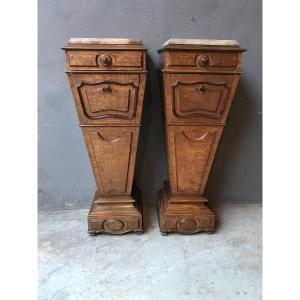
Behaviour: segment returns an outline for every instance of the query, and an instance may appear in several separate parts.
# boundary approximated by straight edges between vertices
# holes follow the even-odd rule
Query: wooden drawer
[[[180,122],[184,123],[195,122],[218,123],[225,122],[228,110],[232,100],[232,88],[236,86],[239,77],[235,75],[220,75],[198,74],[172,74],[164,73],[165,98],[165,106],[167,122]]]
[[[222,126],[167,126],[167,140],[168,162],[170,177],[170,185],[172,194],[177,195],[177,194],[182,195],[203,194],[208,176],[223,128]]]
[[[140,122],[143,98],[143,92],[145,84],[145,74],[70,74],[69,78],[71,82],[72,90],[81,124],[85,125],[110,124],[125,124],[134,125]]]
[[[238,70],[240,63],[240,54],[236,52],[228,52],[206,51],[169,51],[164,54],[164,69],[191,70],[199,70],[222,71]]]
[[[70,51],[66,51],[67,63],[70,70],[112,70],[110,71],[119,70],[141,70],[145,69],[145,60],[143,51],[125,51],[95,50],[72,50]]]

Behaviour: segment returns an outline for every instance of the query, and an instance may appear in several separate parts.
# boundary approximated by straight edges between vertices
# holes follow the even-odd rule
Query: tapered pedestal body
[[[245,50],[240,48],[236,41],[202,40],[168,40],[162,48],[162,66],[165,126],[169,178],[160,194],[160,198],[158,210],[160,229],[163,233],[175,232],[190,234],[203,231],[212,232],[215,227],[215,215],[208,206],[208,201],[203,195],[213,161],[240,76],[241,53]]]
[[[97,187],[88,217],[88,231],[92,234],[100,233],[121,234],[128,232],[143,233],[142,208],[139,191],[133,184],[133,178],[143,101],[146,78],[146,50],[140,41],[131,39],[71,39],[68,45],[64,48],[66,55],[68,77],[82,130],[92,167]]]

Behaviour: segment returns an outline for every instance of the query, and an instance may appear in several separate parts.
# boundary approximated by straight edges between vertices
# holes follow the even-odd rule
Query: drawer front
[[[90,127],[83,127],[83,132],[96,181],[97,188],[100,193],[106,195],[114,194],[115,195],[130,195],[131,193],[132,181],[135,163],[137,144],[139,132],[139,127],[110,127],[92,126]]]
[[[226,118],[226,111],[228,111],[233,95],[232,91],[235,87],[238,77],[233,75],[214,75],[192,74],[164,74],[165,90],[165,103],[167,122],[202,122],[215,123],[224,122]]]
[[[171,68],[172,69],[177,69],[181,70],[185,69],[190,70],[219,70],[235,70],[239,69],[239,61],[240,57],[239,54],[234,52],[224,53],[209,51],[208,52],[202,51],[170,51],[165,54],[165,69]]]
[[[68,65],[71,70],[142,70],[144,67],[144,56],[142,51],[90,51],[87,50],[83,51],[66,51]]]
[[[130,124],[140,122],[141,109],[142,105],[145,82],[145,78],[143,74],[139,75],[98,74],[74,74],[69,76],[76,105],[77,110],[81,124],[111,124],[115,123],[120,124]]]
[[[168,161],[170,176],[170,186],[172,194],[176,195],[177,194],[184,195],[203,194],[209,173],[218,144],[223,128],[222,126],[167,126],[168,154]]]

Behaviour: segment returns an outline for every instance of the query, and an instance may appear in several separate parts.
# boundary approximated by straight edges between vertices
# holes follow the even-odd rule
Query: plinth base
[[[183,234],[192,234],[200,232],[214,232],[215,214],[209,209],[205,203],[208,200],[201,196],[201,201],[196,197],[194,198],[192,197],[185,200],[183,196],[179,196],[175,197],[171,195],[168,185],[164,185],[166,186],[160,191],[160,199],[158,209],[159,224],[161,233],[165,235],[171,232],[175,232]]]
[[[118,235],[130,232],[135,232],[139,234],[143,234],[142,205],[140,199],[141,192],[138,189],[134,188],[132,196],[101,196],[97,191],[95,193],[92,205],[88,215],[88,231],[91,235],[95,235],[99,233],[102,233]]]

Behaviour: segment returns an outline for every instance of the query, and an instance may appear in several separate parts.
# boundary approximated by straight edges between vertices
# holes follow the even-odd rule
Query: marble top
[[[163,45],[163,46],[174,45],[201,45],[220,46],[237,46],[240,44],[235,40],[221,40],[203,39],[168,39]]]
[[[142,44],[142,43],[139,39],[127,38],[71,38],[69,41],[69,43],[73,44],[74,43],[79,44],[77,43],[84,44],[110,44],[110,45],[114,44],[118,45],[135,44]]]

